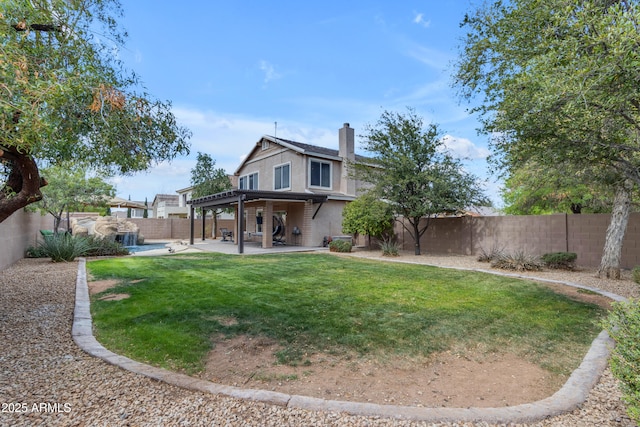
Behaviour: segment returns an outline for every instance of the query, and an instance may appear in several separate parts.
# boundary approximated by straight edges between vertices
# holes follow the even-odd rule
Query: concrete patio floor
[[[144,256],[167,255],[173,254],[203,251],[208,252],[215,252],[228,254],[239,255],[238,250],[238,245],[231,241],[224,241],[221,239],[208,239],[203,241],[202,239],[194,241],[194,245],[189,245],[188,240],[177,240],[167,243],[165,248],[145,251],[133,253],[132,256]],[[274,253],[297,252],[328,251],[328,247],[310,247],[290,245],[275,245],[271,248],[262,248],[261,243],[244,241],[244,255],[253,255]],[[147,243],[156,243],[154,240]]]

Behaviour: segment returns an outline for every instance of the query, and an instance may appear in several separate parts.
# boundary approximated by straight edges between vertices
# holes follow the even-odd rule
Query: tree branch
[[[19,23],[12,26],[15,30],[20,32],[30,30],[36,31],[51,32],[62,32],[62,27],[57,25],[49,24],[32,24],[28,25],[23,21]]]
[[[47,185],[46,179],[40,177],[38,169],[35,160],[29,155],[4,151],[0,155],[0,159],[6,159],[11,165],[11,170],[7,180],[0,191],[0,223],[7,218],[14,212],[32,203],[42,199],[42,195],[40,188]]]

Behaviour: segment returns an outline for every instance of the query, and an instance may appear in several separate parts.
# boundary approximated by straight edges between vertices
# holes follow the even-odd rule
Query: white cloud
[[[271,82],[269,81],[275,80],[281,78],[281,74],[277,73],[274,66],[268,62],[264,60],[262,60],[259,67],[260,69],[264,74],[264,82],[265,84]]]
[[[447,134],[442,139],[444,145],[454,154],[459,157],[471,160],[480,159],[486,159],[490,153],[488,149],[476,145],[468,139],[464,138],[456,137]]]
[[[429,20],[425,20],[424,15],[423,13],[416,13],[414,18],[413,21],[414,23],[420,25],[425,28],[429,28],[430,24],[431,26],[431,21]]]
[[[408,51],[408,55],[431,68],[436,70],[442,72],[448,67],[452,59],[451,54],[434,49],[414,44],[407,49]]]

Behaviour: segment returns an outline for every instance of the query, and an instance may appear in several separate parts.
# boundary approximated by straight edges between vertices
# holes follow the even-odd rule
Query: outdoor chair
[[[226,228],[220,228],[221,236],[222,234],[223,240],[221,241],[233,241],[233,232],[229,230]],[[229,238],[229,240],[226,239]]]

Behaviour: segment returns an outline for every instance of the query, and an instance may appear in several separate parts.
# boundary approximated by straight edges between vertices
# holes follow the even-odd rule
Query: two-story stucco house
[[[309,246],[322,246],[325,238],[342,234],[342,211],[345,205],[356,197],[360,186],[349,174],[347,163],[363,160],[354,151],[355,140],[354,130],[347,122],[338,132],[338,150],[331,149],[264,135],[234,173],[237,180],[237,189],[188,201],[192,208],[234,207],[236,211],[236,225],[233,236],[244,236],[244,239],[237,239],[240,253],[244,240],[261,241],[264,248],[283,242],[287,244]]]

